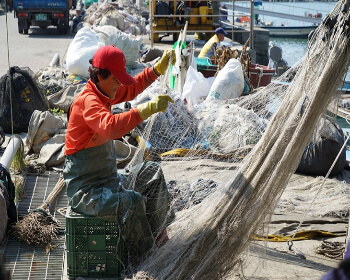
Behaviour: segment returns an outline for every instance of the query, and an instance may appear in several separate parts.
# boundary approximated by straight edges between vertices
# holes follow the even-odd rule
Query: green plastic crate
[[[196,57],[195,60],[197,65],[197,69],[198,71],[201,70],[206,70],[214,67],[217,68],[217,65],[213,64],[212,65],[212,60],[208,58],[200,58]]]
[[[79,214],[73,211],[68,207],[66,214],[66,241],[67,263],[67,273],[68,277],[88,276],[89,277],[119,277],[126,264],[127,257],[122,239],[120,239],[118,244],[118,227],[116,223],[108,222],[98,218]],[[118,259],[117,256],[117,245],[118,247]]]

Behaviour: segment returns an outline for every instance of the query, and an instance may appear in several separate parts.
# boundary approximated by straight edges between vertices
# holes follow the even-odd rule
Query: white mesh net
[[[147,150],[141,150],[134,157],[131,166],[144,160],[144,155],[149,155],[151,159],[161,158],[161,165],[173,197],[172,207],[176,214],[176,218],[169,227],[171,238],[164,246],[156,250],[139,266],[139,273],[133,277],[137,279],[224,279],[229,277],[247,248],[251,237],[265,219],[274,209],[297,166],[321,117],[325,114],[327,105],[337,97],[337,90],[349,66],[350,11],[341,12],[344,1],[339,1],[335,8],[309,38],[307,53],[304,58],[285,73],[276,81],[250,95],[231,100],[201,103],[193,112],[181,99],[179,93],[168,89],[164,81],[146,90],[139,100],[146,99],[166,91],[176,102],[170,105],[165,113],[152,116],[144,127],[134,131],[147,142]],[[344,197],[338,196],[338,204],[313,215],[340,215],[349,206],[347,202],[349,193],[344,189]],[[278,206],[281,210],[293,207],[300,213],[306,209],[306,205],[295,205],[289,197],[294,195],[290,193],[288,198],[283,197]],[[331,199],[329,184],[325,188],[324,198]],[[320,180],[316,178],[314,184],[319,184]],[[310,191],[309,195],[313,196],[314,191]]]

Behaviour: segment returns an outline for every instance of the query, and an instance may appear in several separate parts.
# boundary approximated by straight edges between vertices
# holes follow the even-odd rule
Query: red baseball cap
[[[119,49],[112,45],[108,45],[99,48],[95,53],[93,57],[93,61],[92,64],[93,66],[101,69],[105,69],[109,70],[114,77],[125,86],[130,86],[136,83],[136,80],[130,75],[126,71],[126,60],[123,52]]]

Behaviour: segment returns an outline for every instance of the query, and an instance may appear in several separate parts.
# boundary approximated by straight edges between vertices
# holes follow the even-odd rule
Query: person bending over
[[[161,168],[156,162],[144,162],[126,170],[121,174],[117,172],[115,147],[113,139],[118,139],[133,129],[141,122],[155,113],[165,111],[169,102],[175,102],[167,95],[158,95],[150,101],[122,113],[114,115],[111,112],[111,105],[132,100],[157,79],[159,75],[164,74],[168,66],[169,56],[173,58],[171,63],[175,64],[175,53],[171,50],[166,50],[160,60],[152,67],[147,68],[133,78],[126,71],[126,61],[123,52],[114,46],[108,45],[98,49],[90,62],[92,64],[89,68],[90,77],[84,89],[74,100],[69,111],[69,119],[65,142],[65,158],[63,174],[66,185],[69,204],[74,211],[117,223],[120,228],[121,236],[132,256],[142,256],[155,245],[155,241],[166,234],[165,229],[169,222],[169,211],[170,198]]]

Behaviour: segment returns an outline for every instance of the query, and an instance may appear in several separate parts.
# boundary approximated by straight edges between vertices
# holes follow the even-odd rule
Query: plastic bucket
[[[204,15],[206,16],[202,16],[201,19],[201,24],[206,24],[207,22],[208,8],[209,10],[208,6],[203,6],[199,7],[199,13],[200,15]]]
[[[190,17],[189,24],[195,25],[199,24],[200,20],[200,18],[198,17]],[[190,13],[190,15],[199,15],[199,8],[191,8]]]

